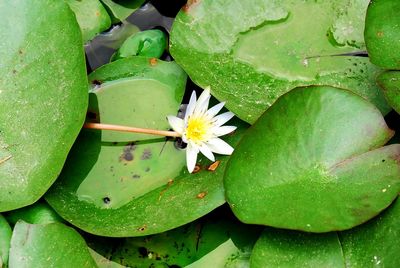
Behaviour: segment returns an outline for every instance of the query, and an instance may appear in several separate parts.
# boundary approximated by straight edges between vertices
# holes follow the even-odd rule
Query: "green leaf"
[[[187,173],[185,151],[176,148],[173,140],[138,134],[114,133],[101,131],[83,131],[73,149],[58,181],[46,196],[46,200],[65,219],[85,231],[99,235],[116,237],[131,236],[140,236],[162,232],[177,227],[201,217],[225,202],[222,183],[223,173],[228,156],[223,156],[216,159],[221,161],[215,172],[207,170],[211,163],[203,158],[199,158],[200,172],[193,174]],[[90,76],[91,81],[102,84],[91,92],[90,110],[100,122],[163,129],[169,128],[166,118],[168,114],[177,114],[184,90],[186,75],[174,62],[153,61],[148,58],[133,57],[119,60],[101,68]],[[234,144],[238,140],[246,125],[238,122],[242,129],[228,139]]]
[[[368,54],[371,62],[383,68],[390,69],[400,69],[400,45],[399,41],[400,37],[400,18],[398,15],[398,10],[400,10],[400,2],[396,0],[375,0],[370,2],[367,12],[365,24],[365,41],[367,46]]]
[[[95,84],[102,84],[99,86],[95,86],[91,91],[89,109],[90,116],[102,123],[123,125],[164,130],[168,130],[170,127],[166,118],[167,115],[176,115],[184,93],[186,82],[186,75],[180,67],[174,62],[166,62],[145,57],[134,57],[129,59],[119,61],[105,65],[94,72],[89,76],[89,80]],[[153,135],[125,133],[108,131],[102,133],[102,141],[113,142],[127,142],[158,138]],[[127,78],[124,80],[117,79]]]
[[[364,48],[363,38],[364,18],[369,0],[350,1],[346,0],[331,1],[259,0],[252,1],[234,0],[230,1],[214,0],[203,0],[201,1],[190,1],[177,16],[172,28],[170,52],[179,65],[186,71],[192,80],[203,88],[210,85],[212,92],[218,99],[227,101],[227,107],[245,121],[252,123],[280,96],[295,87],[313,85],[328,85],[348,89],[370,100],[385,114],[390,110],[376,84],[375,78],[380,70],[371,64],[367,58],[342,55],[354,53]]]
[[[55,180],[60,172],[69,151],[82,125],[87,107],[87,82],[80,30],[72,12],[63,1],[39,0],[27,1],[0,1],[0,37],[2,41],[0,55],[0,172],[2,193],[0,197],[0,211],[7,211],[31,204],[40,198]]]
[[[336,233],[320,234],[312,234],[268,228],[267,227],[255,245],[251,257],[250,262],[252,268],[259,268],[277,267],[281,268],[302,267],[308,267],[312,268],[317,267],[330,267],[334,268],[345,267],[343,254],[340,242]]]
[[[393,133],[387,126],[380,112],[371,104],[362,98],[348,91],[330,87],[309,87],[295,89],[277,100],[245,135],[232,155],[225,174],[225,185],[227,200],[234,212],[242,222],[268,225],[274,227],[317,232],[325,232],[351,228],[368,220],[376,215],[393,201],[400,189],[400,172],[399,163],[400,145],[396,144],[380,148],[392,137]]]
[[[12,232],[11,228],[5,218],[0,214],[0,267],[7,267],[9,255],[9,251],[11,238]]]
[[[142,5],[145,1],[146,0],[114,0],[116,1],[110,0],[101,0],[101,2],[105,5],[109,12],[112,16],[113,22],[114,23],[125,20],[126,18]]]
[[[159,234],[150,236],[120,239],[110,242],[104,238],[89,236],[87,239],[89,245],[111,260],[130,267],[134,267],[140,265],[140,267],[187,267],[188,264],[191,267],[248,267],[252,248],[261,233],[262,229],[255,226],[249,226],[241,223],[233,217],[230,211],[222,207],[203,217],[191,223],[175,229]]]
[[[165,33],[157,29],[153,29],[155,30],[150,30],[139,32],[131,36],[127,39],[113,56],[111,59],[112,61],[131,56],[144,56],[148,57],[159,58],[164,52],[167,46],[167,37]]]
[[[392,267],[398,267],[400,263],[399,257],[400,247],[400,231],[399,227],[400,223],[400,201],[398,198],[394,203],[394,204],[376,218],[358,227],[345,232],[339,233],[340,238],[342,245],[347,267]]]
[[[19,220],[23,220],[25,222],[32,224],[44,224],[56,222],[63,222],[63,220],[46,202],[42,201],[38,201],[32,205],[19,209],[11,211],[5,214],[8,221],[12,224],[16,224]]]
[[[394,111],[395,109],[397,113],[400,113],[400,72],[398,71],[387,71],[377,76],[377,81],[381,88],[382,88],[386,98],[390,106],[394,108]]]
[[[67,0],[67,2],[75,14],[77,20],[82,32],[83,42],[85,43],[90,40],[94,38],[97,34],[106,30],[111,27],[111,19],[106,10],[102,4],[99,0]]]
[[[10,255],[9,260],[10,267],[20,267],[18,268],[32,267],[97,267],[89,252],[85,242],[81,236],[75,230],[60,223],[53,223],[42,225],[30,224],[20,221],[15,225],[11,241]]]

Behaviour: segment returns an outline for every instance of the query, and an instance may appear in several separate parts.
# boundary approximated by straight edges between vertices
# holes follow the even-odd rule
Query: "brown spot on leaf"
[[[144,226],[139,227],[137,230],[141,232],[145,231],[147,229],[147,225],[142,225]]]
[[[157,65],[157,59],[155,58],[151,58],[149,61],[150,65],[153,66]]]
[[[210,171],[215,171],[218,167],[219,166],[221,161],[219,160],[216,161],[210,165],[208,166],[207,170]]]
[[[131,177],[134,179],[139,179],[141,176],[137,174],[135,174]]]
[[[194,174],[199,172],[201,170],[201,166],[197,164],[196,165],[192,173]]]
[[[98,18],[100,16],[100,12],[98,11],[96,11],[95,14]]]
[[[377,35],[377,37],[381,38],[382,36],[383,38],[384,34],[382,31],[378,31],[376,35]]]
[[[191,7],[200,2],[200,0],[188,0],[186,4],[182,7],[183,12],[187,13],[188,12],[189,12]]]
[[[207,192],[202,192],[198,194],[197,194],[196,198],[201,199],[203,199],[207,194]]]

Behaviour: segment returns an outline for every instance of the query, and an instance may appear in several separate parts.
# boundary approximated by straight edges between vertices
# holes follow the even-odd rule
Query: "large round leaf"
[[[345,232],[339,233],[340,236],[347,267],[355,267],[359,268],[375,266],[376,267],[400,267],[400,261],[399,255],[400,249],[400,199],[398,199],[389,208],[376,218],[365,224]]]
[[[400,16],[398,16],[398,12],[400,9],[400,2],[397,0],[373,0],[368,7],[365,24],[365,40],[367,47],[369,57],[372,63],[384,68],[391,69],[400,69]]]
[[[390,110],[376,84],[375,78],[379,70],[371,64],[367,58],[344,55],[364,49],[363,37],[364,21],[368,0],[307,1],[287,0],[203,0],[189,2],[178,15],[173,25],[171,36],[171,53],[176,61],[182,66],[195,83],[203,87],[210,85],[213,93],[219,99],[227,101],[227,107],[245,121],[253,123],[277,98],[296,86],[313,85],[329,85],[349,89],[369,99],[385,113]]]
[[[90,254],[85,242],[81,236],[75,230],[60,223],[52,223],[43,225],[39,224],[30,224],[20,221],[14,227],[11,243],[9,262],[10,267],[26,268],[35,267],[97,267],[93,259]]]
[[[378,83],[381,87],[389,104],[395,109],[397,113],[400,113],[400,71],[386,71],[378,76],[377,79]]]
[[[343,268],[345,267],[343,254],[340,242],[336,233],[322,234],[311,234],[277,229],[267,228],[263,233],[255,245],[251,257],[251,268],[263,268],[306,267],[312,268],[316,267]]]
[[[388,141],[393,134],[387,127],[381,114],[374,106],[362,98],[348,91],[329,87],[310,87],[295,89],[282,97],[272,106],[265,113],[245,135],[231,157],[225,175],[225,185],[227,200],[236,215],[244,222],[268,225],[276,227],[302,230],[312,232],[323,232],[347,229],[364,222],[373,217],[390,204],[400,191],[400,168],[399,164],[400,144],[378,148]]]
[[[120,237],[125,236],[139,236],[156,233],[171,229],[197,219],[225,202],[222,181],[227,156],[218,157],[219,162],[209,169],[210,162],[203,158],[199,159],[200,170],[195,174],[189,174],[187,170],[184,150],[177,148],[172,140],[145,135],[94,131],[83,131],[72,151],[60,178],[46,196],[47,201],[60,215],[73,224],[86,231],[99,235]],[[167,114],[177,114],[184,90],[186,76],[176,64],[142,58],[132,58],[119,60],[101,68],[90,76],[91,81],[102,84],[92,91],[90,110],[100,122],[113,123],[142,127],[165,129],[169,128],[166,118]],[[228,137],[232,143],[236,143],[242,131],[237,131],[235,135]],[[245,128],[242,122],[241,130]]]
[[[69,151],[82,125],[87,107],[87,81],[80,29],[71,10],[63,1],[39,0],[27,1],[0,1],[0,39],[2,40],[0,54],[0,188],[3,192],[0,196],[0,211],[5,211],[28,205],[37,200],[52,184],[60,172]]]

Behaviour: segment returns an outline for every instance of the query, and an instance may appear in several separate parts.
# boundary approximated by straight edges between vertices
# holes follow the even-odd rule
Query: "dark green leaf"
[[[12,232],[11,228],[5,218],[0,214],[0,267],[7,267],[8,265],[9,251],[11,238]]]
[[[26,268],[37,267],[79,267],[83,268],[90,267],[97,267],[91,256],[84,240],[75,230],[60,223],[53,223],[42,225],[30,224],[20,221],[15,225],[11,241],[11,245],[9,261],[10,267]]]
[[[87,83],[81,33],[73,13],[63,1],[42,0],[22,1],[0,1],[0,39],[2,40],[0,54],[0,172],[2,193],[0,197],[0,211],[10,210],[31,204],[40,198],[55,180],[60,172],[69,151],[82,125],[87,107]]]
[[[227,200],[235,214],[244,222],[312,232],[324,232],[351,228],[368,220],[376,215],[393,201],[400,189],[400,169],[399,165],[400,145],[396,144],[381,148],[394,134],[387,126],[380,112],[370,103],[349,91],[328,87],[297,88],[277,100],[245,135],[232,155],[225,174],[225,185]]]
[[[389,208],[376,218],[361,226],[339,234],[340,236],[347,267],[357,268],[370,267],[400,267],[400,259],[399,255],[400,249],[400,228],[400,199],[398,199]]]
[[[365,24],[365,40],[367,47],[369,57],[372,63],[384,68],[391,69],[400,69],[400,16],[398,16],[398,12],[400,9],[400,2],[397,0],[373,0],[368,7]]]
[[[342,268],[347,267],[344,263],[344,259],[340,242],[336,233],[322,234],[310,234],[298,232],[267,228],[261,236],[254,247],[251,257],[251,268],[278,268],[307,267],[312,268],[316,267],[333,268]]]
[[[202,87],[211,86],[212,93],[219,99],[227,102],[227,107],[245,121],[252,123],[280,96],[297,86],[318,85],[329,85],[350,90],[370,100],[385,114],[390,110],[376,84],[375,77],[380,70],[373,66],[367,58],[348,55],[364,49],[363,32],[365,14],[369,0],[306,1],[288,0],[255,0],[251,1],[235,0],[229,1],[213,0],[189,1],[174,21],[171,36],[171,53],[174,58],[184,69],[195,83]]]

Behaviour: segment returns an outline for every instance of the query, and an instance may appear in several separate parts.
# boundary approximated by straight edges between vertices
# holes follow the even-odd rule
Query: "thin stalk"
[[[131,127],[125,126],[108,124],[94,123],[85,123],[83,127],[89,129],[107,130],[125,132],[138,133],[154,135],[162,136],[175,137],[180,137],[182,136],[178,133],[174,131],[167,131],[150,129],[142,128]]]

